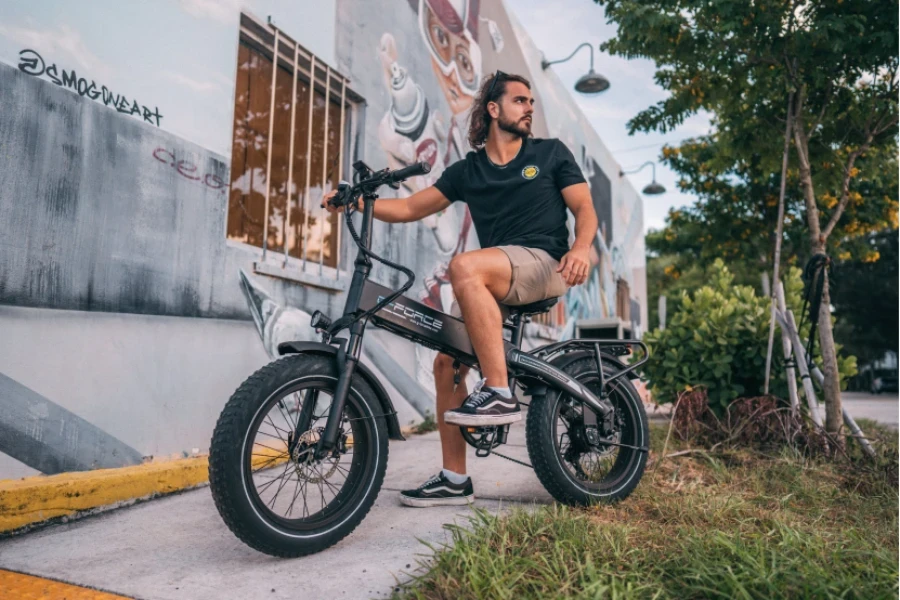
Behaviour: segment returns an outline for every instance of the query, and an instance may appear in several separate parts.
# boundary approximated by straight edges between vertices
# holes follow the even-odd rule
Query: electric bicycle
[[[226,524],[239,539],[259,551],[279,557],[296,557],[325,550],[352,532],[371,509],[385,477],[390,440],[403,440],[397,415],[382,383],[359,359],[366,327],[377,327],[452,357],[457,368],[463,364],[478,370],[478,362],[462,320],[403,296],[416,281],[412,270],[372,253],[373,207],[380,186],[398,187],[405,179],[429,172],[430,166],[423,162],[398,170],[373,171],[361,161],[354,164],[355,184],[341,182],[331,204],[345,209],[345,221],[359,251],[342,316],[333,320],[316,310],[310,324],[321,336],[321,342],[284,342],[277,347],[282,357],[252,374],[230,397],[216,424],[210,447],[209,478],[214,503]],[[647,461],[649,442],[648,422],[643,404],[630,378],[649,356],[647,347],[639,340],[574,339],[545,345],[526,352],[521,349],[526,324],[531,316],[547,312],[559,299],[553,298],[522,306],[509,306],[504,338],[510,389],[520,388],[529,399],[526,421],[527,454],[540,482],[557,501],[570,505],[619,501],[628,496],[640,481]],[[463,436],[482,458],[507,441],[509,425],[461,428]],[[408,281],[396,291],[369,280],[373,259],[402,272]],[[362,228],[358,234],[351,217],[362,198]]]

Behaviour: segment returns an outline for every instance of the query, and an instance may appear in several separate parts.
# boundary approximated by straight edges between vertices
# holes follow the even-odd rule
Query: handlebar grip
[[[351,186],[347,181],[340,181],[337,187],[338,193],[333,198],[328,201],[328,204],[334,207],[340,207],[346,204],[347,196]]]
[[[393,183],[398,183],[412,177],[426,174],[430,172],[432,166],[427,162],[419,162],[391,173],[391,179]]]

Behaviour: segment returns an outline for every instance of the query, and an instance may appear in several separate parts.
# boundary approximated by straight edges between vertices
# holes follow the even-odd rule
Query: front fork
[[[350,335],[345,349],[342,344],[337,356],[339,376],[324,431],[317,444],[315,455],[316,460],[325,458],[333,449],[336,445],[346,402],[356,367],[360,359],[363,335],[367,322],[365,318],[353,323],[350,328]]]

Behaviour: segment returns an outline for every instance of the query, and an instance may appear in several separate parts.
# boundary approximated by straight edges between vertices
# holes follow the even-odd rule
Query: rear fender
[[[555,367],[564,371],[568,365],[584,358],[594,358],[594,352],[590,350],[585,350],[579,349],[560,354],[548,362]],[[536,378],[526,376],[521,378],[522,382],[525,386],[527,395],[538,396],[545,395],[549,389],[546,383]],[[607,367],[608,374],[611,375],[628,367],[623,362],[616,357],[601,351],[604,366]]]
[[[357,363],[356,370],[372,388],[379,400],[386,423],[390,440],[405,440],[401,432],[398,419],[389,395],[383,386],[371,371],[361,361]],[[338,348],[319,342],[292,341],[278,344],[278,355],[297,354],[311,354],[338,358]]]

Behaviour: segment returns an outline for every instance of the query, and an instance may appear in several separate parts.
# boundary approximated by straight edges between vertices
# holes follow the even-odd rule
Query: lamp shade
[[[662,185],[658,183],[654,180],[643,189],[642,193],[649,195],[657,195],[665,193],[666,189]]]
[[[574,87],[577,92],[588,94],[592,94],[602,92],[610,87],[610,82],[603,76],[591,69],[589,73],[579,78]]]

